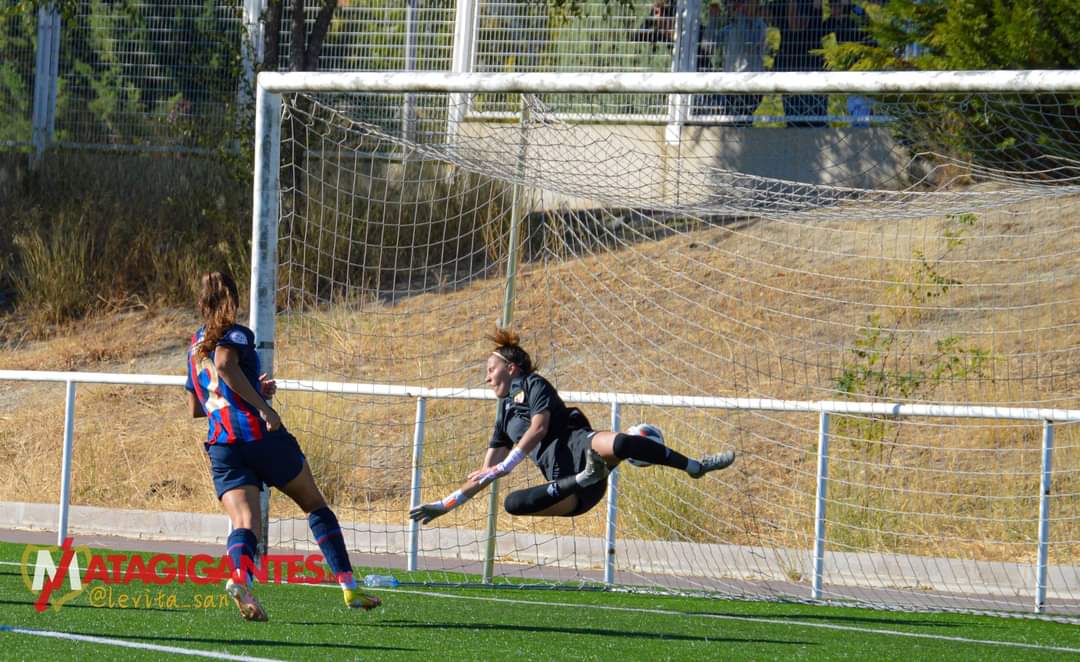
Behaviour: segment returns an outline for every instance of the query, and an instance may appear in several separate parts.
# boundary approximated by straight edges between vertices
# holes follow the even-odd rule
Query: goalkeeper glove
[[[427,524],[436,518],[442,516],[468,500],[468,498],[460,489],[450,495],[439,501],[420,505],[411,509],[409,513],[410,518],[423,524]]]

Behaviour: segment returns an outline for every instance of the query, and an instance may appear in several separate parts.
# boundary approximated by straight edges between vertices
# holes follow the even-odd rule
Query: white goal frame
[[[441,92],[462,94],[477,93],[553,93],[762,94],[855,93],[960,92],[1080,92],[1080,70],[1006,70],[1002,71],[823,72],[813,74],[773,72],[737,73],[559,73],[323,72],[260,73],[257,78],[254,155],[251,296],[251,320],[259,342],[260,357],[267,368],[272,370],[277,256],[276,251],[279,182],[281,94],[299,92]]]
[[[748,94],[860,93],[865,94],[933,93],[1047,93],[1080,91],[1080,71],[1047,70],[1036,71],[777,73],[658,73],[578,74],[530,73],[513,74],[401,73],[261,73],[257,78],[250,318],[264,370],[273,375],[279,198],[279,182],[282,94],[332,92],[398,93],[425,92],[464,95],[475,93],[641,93],[680,95],[731,93]],[[825,542],[825,515],[830,414],[865,414],[1026,420],[1043,422],[1037,565],[1033,585],[1034,612],[1043,612],[1047,585],[1047,550],[1049,539],[1049,493],[1052,475],[1053,423],[1080,420],[1080,410],[816,401],[817,402],[600,393],[563,393],[567,401],[611,404],[613,425],[617,428],[620,403],[755,410],[815,412],[819,415],[817,482],[811,598],[821,598]],[[614,503],[617,482],[609,490],[606,581],[614,580]],[[494,550],[494,508],[498,507],[493,488],[489,515],[488,548],[484,577],[489,582]],[[418,398],[415,454],[423,442],[423,409],[426,396],[403,386],[402,394]],[[310,390],[347,393],[365,385],[313,383]],[[678,139],[677,132],[685,118],[672,114],[668,119],[668,139]],[[415,506],[419,497],[418,472],[414,456],[412,498]],[[298,383],[282,381],[283,388],[305,388]],[[268,503],[263,502],[264,532],[267,528]],[[416,539],[417,524],[413,521],[410,537]],[[441,397],[471,397],[465,392]]]

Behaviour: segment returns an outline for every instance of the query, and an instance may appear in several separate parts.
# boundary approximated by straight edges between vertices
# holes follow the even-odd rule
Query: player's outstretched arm
[[[550,421],[550,412],[546,410],[533,416],[529,427],[516,446],[509,450],[503,447],[488,448],[483,467],[471,473],[459,489],[439,501],[423,504],[410,510],[410,518],[425,524],[461,505],[496,479],[509,473],[535,448],[547,433]]]
[[[423,524],[427,524],[436,518],[449,512],[467,501],[486,487],[491,481],[484,481],[478,480],[473,477],[492,469],[505,460],[509,452],[507,448],[489,448],[485,456],[484,469],[472,472],[460,488],[442,499],[433,502],[422,504],[410,510],[410,518]]]
[[[457,490],[440,500],[420,505],[411,509],[409,515],[411,519],[418,521],[422,524],[426,524],[460,506],[486,487],[490,483],[483,483],[469,479]]]

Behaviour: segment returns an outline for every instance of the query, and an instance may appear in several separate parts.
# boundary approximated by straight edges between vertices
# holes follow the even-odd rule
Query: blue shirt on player
[[[256,409],[228,387],[224,380],[220,379],[214,361],[214,351],[205,358],[198,357],[196,350],[205,336],[205,328],[200,328],[192,337],[188,352],[188,364],[186,389],[195,394],[207,414],[209,421],[207,444],[228,444],[257,441],[263,438],[267,432],[266,425]],[[254,345],[254,333],[244,325],[234,324],[226,330],[218,345],[234,348],[239,356],[239,366],[250,383],[259,391],[260,361]]]

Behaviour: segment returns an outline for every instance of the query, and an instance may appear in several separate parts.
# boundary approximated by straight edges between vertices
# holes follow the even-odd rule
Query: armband
[[[470,499],[460,488],[440,501],[441,505],[448,511],[458,507]]]
[[[519,448],[515,447],[510,452],[506,458],[495,467],[495,468],[499,475],[506,475],[525,458],[525,454]]]

